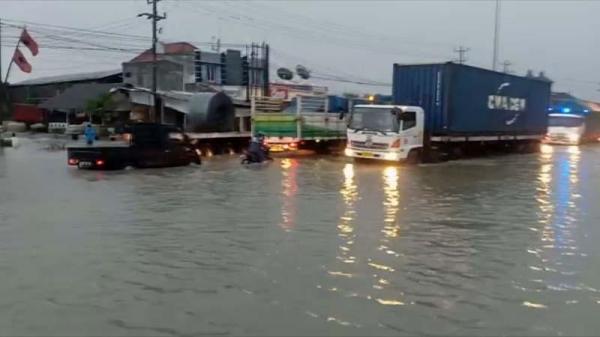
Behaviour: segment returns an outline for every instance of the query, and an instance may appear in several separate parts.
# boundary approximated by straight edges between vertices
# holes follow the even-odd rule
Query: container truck
[[[530,152],[536,150],[547,131],[548,121],[547,111],[549,105],[551,82],[540,79],[521,77],[460,64],[444,63],[420,65],[394,65],[393,80],[393,105],[359,105],[354,107],[348,119],[346,156],[379,160],[416,162],[421,161],[431,162],[487,153],[493,151],[507,152],[511,151]]]

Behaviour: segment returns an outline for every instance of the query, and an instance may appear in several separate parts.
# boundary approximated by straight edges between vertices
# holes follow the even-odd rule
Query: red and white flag
[[[36,56],[39,52],[39,47],[36,41],[29,34],[26,29],[27,28],[24,28],[21,35],[20,40],[21,43],[27,47],[31,52],[33,56]]]
[[[15,64],[20,68],[20,70],[26,73],[31,73],[32,69],[31,65],[27,60],[19,49],[16,49],[12,59]]]

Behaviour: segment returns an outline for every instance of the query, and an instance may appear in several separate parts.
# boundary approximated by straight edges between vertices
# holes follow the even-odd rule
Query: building
[[[57,123],[66,123],[75,122],[77,125],[84,121],[92,120],[95,124],[99,124],[117,122],[123,122],[129,119],[130,104],[125,97],[118,97],[111,93],[114,88],[120,87],[120,84],[104,83],[80,83],[72,86],[60,94],[45,101],[37,106],[48,112],[48,122]],[[102,110],[100,114],[97,110]]]
[[[17,103],[26,104],[39,104],[47,100],[60,94],[72,86],[77,84],[96,83],[111,83],[118,84],[122,83],[122,74],[121,70],[111,70],[107,71],[102,71],[56,76],[44,77],[23,81],[10,85],[9,90],[10,99],[13,104]]]
[[[246,97],[268,92],[268,46],[252,44],[243,50],[228,49],[223,52],[202,50],[187,42],[178,42],[174,43],[159,43],[157,50],[157,91],[181,91],[192,92],[216,90],[221,91],[236,92]],[[128,62],[122,64],[124,83],[134,87],[151,89],[152,85],[153,57],[151,50],[147,50]],[[246,91],[239,89],[245,87]]]

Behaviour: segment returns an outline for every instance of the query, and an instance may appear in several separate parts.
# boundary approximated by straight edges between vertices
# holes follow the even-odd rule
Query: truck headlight
[[[344,150],[345,156],[352,156],[354,155],[354,151],[349,148],[345,148],[345,152]]]
[[[580,138],[579,135],[575,134],[570,134],[568,137],[571,142],[579,142]]]
[[[393,153],[385,153],[383,157],[385,161],[386,160],[393,161],[398,161],[399,159],[399,153],[391,152]]]

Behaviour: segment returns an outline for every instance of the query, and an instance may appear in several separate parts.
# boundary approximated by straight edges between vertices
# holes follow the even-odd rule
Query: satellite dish
[[[305,79],[305,80],[310,78],[310,71],[305,67],[301,65],[297,65],[296,68],[296,72],[300,78]]]
[[[293,72],[290,69],[282,67],[277,70],[277,76],[283,80],[292,80],[294,76]]]

